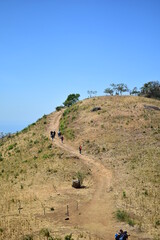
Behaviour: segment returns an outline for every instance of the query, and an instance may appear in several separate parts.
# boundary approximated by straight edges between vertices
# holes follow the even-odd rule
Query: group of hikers
[[[58,133],[58,137],[62,140],[61,141],[63,144],[64,139],[63,135],[61,133],[59,129]],[[53,142],[54,137],[55,139],[56,132],[54,131],[50,131],[50,135]],[[79,150],[80,155],[82,151],[82,147],[80,144],[79,149]]]
[[[115,240],[127,240],[128,238],[128,236],[131,236],[126,232],[128,231],[123,231],[121,228],[119,232],[115,234]]]
[[[52,140],[52,142],[55,137],[56,133],[55,131],[51,131],[50,134]],[[64,139],[64,138],[60,131],[58,131],[58,136],[61,140],[62,144]]]

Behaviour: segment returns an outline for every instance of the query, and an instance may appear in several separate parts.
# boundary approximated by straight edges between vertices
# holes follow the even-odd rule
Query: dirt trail
[[[117,228],[115,220],[114,222],[113,213],[114,210],[113,205],[113,194],[111,190],[112,189],[111,182],[112,178],[112,174],[110,170],[106,169],[100,162],[96,162],[95,160],[90,158],[87,156],[79,154],[77,148],[76,150],[70,145],[68,145],[66,141],[62,144],[60,140],[56,134],[56,138],[54,140],[54,144],[67,151],[71,154],[79,157],[85,164],[89,166],[92,172],[92,176],[94,180],[94,191],[92,199],[88,203],[81,206],[82,212],[83,214],[76,216],[72,216],[72,224],[78,223],[78,226],[82,227],[91,232],[95,234],[103,239],[109,239],[107,240],[113,239],[113,234]],[[59,128],[59,122],[62,112],[55,112],[50,115],[50,123],[48,133],[49,134],[51,130],[55,130],[57,132]]]

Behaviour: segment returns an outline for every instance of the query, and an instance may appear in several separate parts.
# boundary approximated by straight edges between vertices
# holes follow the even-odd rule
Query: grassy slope
[[[59,195],[58,192],[61,189],[71,188],[72,179],[78,171],[82,172],[87,175],[88,171],[74,156],[70,156],[64,151],[53,145],[47,135],[48,121],[48,116],[45,116],[21,132],[14,135],[9,138],[1,139],[0,144],[0,226],[0,239],[12,239],[18,239],[26,234],[33,234],[35,239],[39,239],[39,231],[43,228],[48,228],[53,232],[55,228],[52,218],[53,212],[53,208],[58,209],[57,211],[63,213],[59,216],[54,215],[55,223],[62,215],[64,219],[66,208],[66,203],[68,203],[68,196],[63,194]],[[74,193],[70,191],[70,195],[74,198]],[[20,214],[18,209],[22,207]],[[44,212],[45,211],[46,216],[44,219]],[[79,198],[83,197],[80,193]]]
[[[115,96],[113,97],[102,97],[87,99],[76,104],[66,110],[61,121],[61,129],[70,142],[78,149],[79,144],[83,144],[83,152],[91,156],[100,161],[114,172],[114,190],[117,210],[120,210],[120,215],[127,214],[130,216],[128,222],[132,225],[136,223],[140,230],[148,231],[153,235],[159,236],[160,220],[160,193],[159,189],[160,181],[160,169],[159,165],[160,153],[160,111],[145,109],[143,105],[151,105],[160,107],[160,102],[156,100],[139,97]],[[97,106],[103,108],[96,112],[91,112],[91,109]]]

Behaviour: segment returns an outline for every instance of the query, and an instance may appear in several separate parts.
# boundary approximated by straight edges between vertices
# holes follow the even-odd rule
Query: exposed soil
[[[69,206],[70,212],[73,213],[69,216],[69,221],[67,221],[67,224],[71,227],[75,228],[76,227],[83,229],[92,233],[96,235],[100,239],[105,239],[109,240],[114,239],[114,234],[120,227],[125,228],[125,224],[118,223],[114,217],[115,206],[114,199],[114,195],[112,189],[112,178],[113,178],[111,170],[109,170],[101,163],[83,154],[79,154],[78,149],[75,149],[73,146],[69,145],[65,139],[63,143],[61,142],[56,133],[56,137],[53,141],[53,145],[56,145],[61,148],[68,152],[72,155],[77,156],[78,160],[76,161],[81,161],[91,169],[92,176],[94,184],[91,186],[92,190],[90,196],[85,195],[85,188],[77,191],[84,191],[84,199],[79,202],[78,193],[75,200],[78,203],[77,208],[80,206],[80,210],[75,213],[74,211],[72,212],[72,207]],[[46,134],[49,134],[51,130],[55,130],[57,134],[59,127],[59,121],[61,117],[62,112],[56,112],[50,115],[50,124]],[[68,194],[68,189],[61,189],[62,192],[63,190],[63,194]],[[134,234],[130,238],[130,240],[135,239]],[[62,221],[62,224],[66,224],[66,221]],[[142,239],[142,237],[136,237],[136,239]]]

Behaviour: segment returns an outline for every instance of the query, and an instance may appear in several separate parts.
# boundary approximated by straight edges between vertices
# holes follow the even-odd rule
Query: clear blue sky
[[[34,122],[43,115],[54,111],[56,106],[61,105],[70,93],[79,93],[82,99],[87,97],[87,90],[96,90],[98,95],[104,95],[104,89],[108,87],[112,83],[126,83],[131,90],[135,86],[139,88],[146,82],[160,79],[160,0],[44,0],[0,0],[0,132],[16,132]]]

